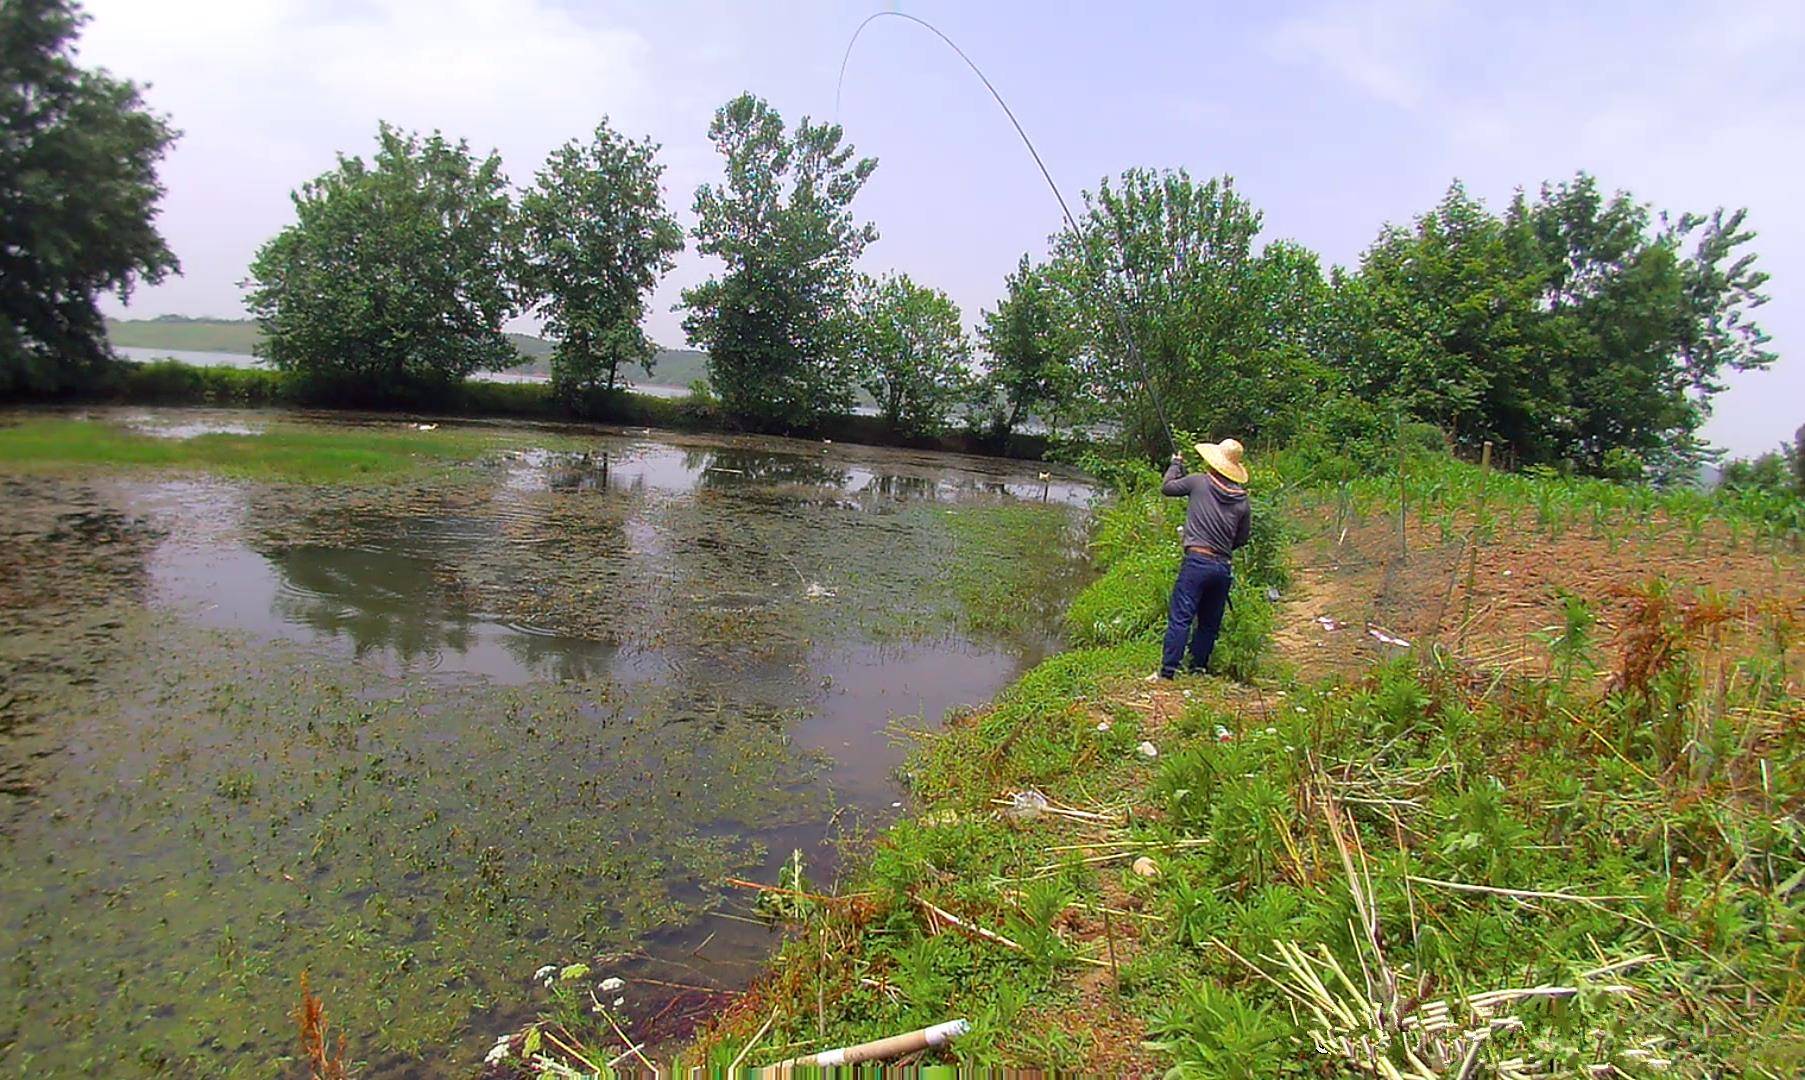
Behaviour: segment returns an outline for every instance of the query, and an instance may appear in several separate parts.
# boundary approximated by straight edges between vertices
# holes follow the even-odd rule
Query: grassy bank
[[[1805,612],[1791,508],[1539,476],[1506,477],[1425,455],[1396,472],[1348,479],[1294,457],[1257,482],[1263,530],[1245,563],[1219,661],[1226,675],[1150,687],[1177,508],[1138,480],[1098,518],[1092,548],[1103,573],[1067,613],[1073,649],[1038,666],[987,709],[922,734],[908,774],[916,806],[866,847],[845,881],[810,881],[806,865],[762,895],[761,909],[791,932],[767,974],[685,1052],[686,1063],[759,1065],[964,1016],[972,1033],[918,1060],[1131,1074],[1255,1076],[1797,1075],[1805,1065],[1805,825],[1805,728],[1796,640]],[[1398,492],[1409,500],[1402,552],[1382,570],[1387,583],[1425,572],[1453,612],[1488,596],[1477,573],[1525,580],[1510,600],[1538,604],[1529,660],[1508,663],[1487,651],[1505,613],[1417,625],[1407,652],[1355,627],[1316,626],[1317,641],[1299,640],[1306,594],[1329,595],[1335,580],[1295,555],[1325,544],[1337,561],[1375,561],[1356,547],[1367,533],[1398,543]],[[585,1046],[618,1043],[573,987],[554,987],[543,1034]],[[1375,649],[1355,671],[1329,677],[1311,649],[1339,633]],[[1536,552],[1566,576],[1530,577]]]
[[[63,418],[28,417],[0,426],[0,472],[81,472],[98,467],[137,469],[195,469],[236,476],[327,484],[392,478],[473,459],[517,444],[503,436],[468,429],[398,430],[391,428],[361,430],[336,428],[331,430],[273,423],[259,433],[211,432],[178,439],[137,432],[110,424]],[[543,447],[564,442],[554,437],[536,437],[533,445]]]
[[[575,402],[556,397],[548,382],[490,382],[471,380],[444,388],[406,406],[345,402],[344,408],[388,408],[408,415],[510,418],[588,422],[692,432],[729,433],[743,430],[708,396],[669,398],[623,390],[595,392]],[[228,407],[298,406],[319,409],[338,408],[273,370],[201,366],[167,359],[115,365],[104,379],[79,396],[58,398],[55,402],[148,405],[194,405]],[[875,446],[892,446],[1037,460],[1046,458],[1048,440],[1024,434],[996,440],[959,431],[928,437],[901,436],[874,416],[830,416],[809,430],[777,432]]]

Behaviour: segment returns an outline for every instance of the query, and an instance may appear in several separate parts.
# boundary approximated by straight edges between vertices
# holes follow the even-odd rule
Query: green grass
[[[0,471],[64,472],[103,468],[142,469],[194,469],[235,476],[327,483],[385,479],[466,461],[516,442],[487,432],[449,428],[426,432],[387,427],[378,429],[301,427],[272,423],[264,434],[204,434],[184,439],[143,435],[105,422],[67,419],[27,418],[0,428]],[[548,445],[548,439],[538,439],[534,445]]]

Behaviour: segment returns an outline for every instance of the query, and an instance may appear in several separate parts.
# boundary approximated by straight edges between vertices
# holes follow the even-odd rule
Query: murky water
[[[259,483],[193,476],[0,477],[0,954],[6,962],[0,1065],[45,1075],[287,1075],[299,978],[305,970],[368,1076],[467,1075],[495,1034],[528,1019],[546,1000],[530,976],[541,964],[583,961],[624,978],[636,1037],[671,1037],[721,999],[701,988],[741,985],[776,940],[724,877],[771,879],[796,848],[814,881],[832,879],[836,839],[894,814],[905,729],[986,699],[1050,648],[1058,614],[1083,574],[1077,541],[1088,490],[1073,478],[1040,481],[1028,464],[775,440],[603,436],[567,429],[581,450],[512,449],[430,478],[351,488]],[[272,414],[158,410],[114,413],[105,420],[182,438],[203,430],[262,431]]]

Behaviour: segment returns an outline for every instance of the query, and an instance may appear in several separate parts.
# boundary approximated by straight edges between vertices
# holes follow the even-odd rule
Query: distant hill
[[[251,354],[262,337],[253,319],[190,318],[171,314],[148,319],[106,320],[109,339],[115,346],[188,351]],[[651,378],[638,368],[623,373],[629,382],[684,387],[707,374],[707,354],[690,349],[660,349]],[[548,360],[553,343],[533,335],[508,333],[508,339],[526,360],[513,370],[533,374],[549,374]]]
[[[166,315],[151,319],[129,320],[106,319],[106,329],[112,345],[124,347],[163,348],[175,350],[251,354],[260,336],[257,326],[249,319],[192,318]]]

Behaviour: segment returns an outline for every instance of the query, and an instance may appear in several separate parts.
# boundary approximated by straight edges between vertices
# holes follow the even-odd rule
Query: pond
[[[899,813],[910,736],[958,707],[980,705],[1054,646],[1060,612],[1083,580],[1082,533],[1090,492],[1081,479],[1025,463],[795,441],[479,425],[499,447],[469,462],[352,486],[256,481],[190,472],[0,471],[0,941],[7,964],[0,1060],[11,1071],[49,1075],[293,1075],[294,1009],[304,971],[367,1076],[470,1076],[496,1035],[529,1020],[546,1001],[534,970],[579,961],[621,979],[635,1038],[673,1039],[748,980],[777,941],[729,877],[771,881],[798,850],[810,881],[831,884],[839,850]],[[169,437],[354,423],[267,412],[120,409],[91,420]]]

